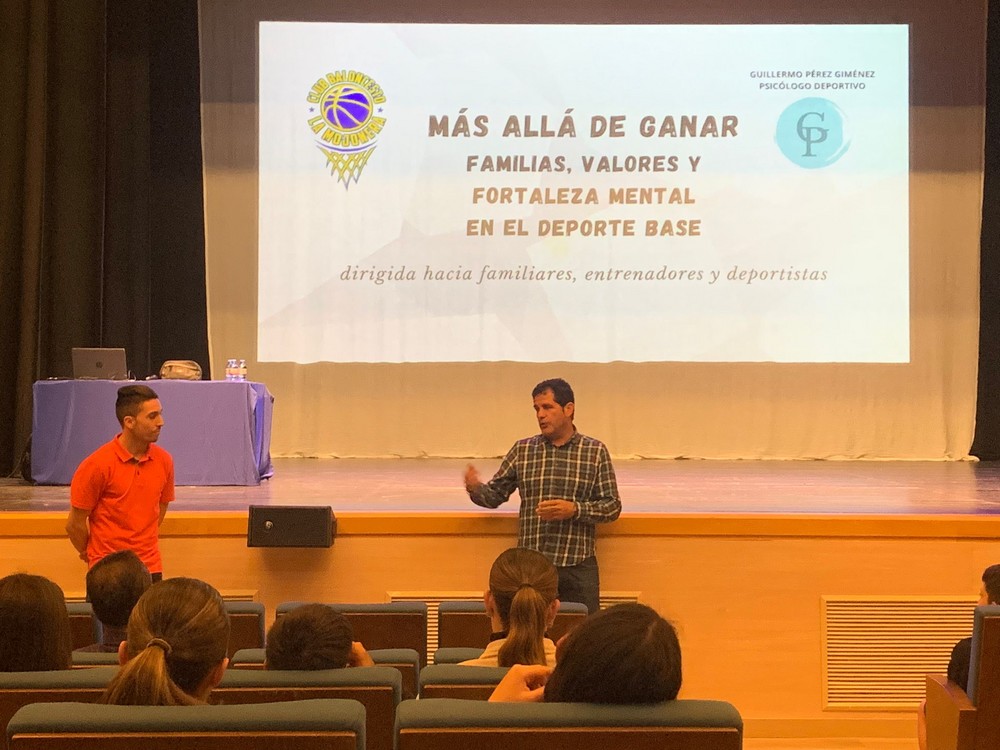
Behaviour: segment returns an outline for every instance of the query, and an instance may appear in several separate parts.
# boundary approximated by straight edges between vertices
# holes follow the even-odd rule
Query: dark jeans
[[[578,602],[586,605],[591,615],[599,610],[599,571],[596,556],[592,556],[573,566],[557,567],[559,583],[559,599],[563,602]]]

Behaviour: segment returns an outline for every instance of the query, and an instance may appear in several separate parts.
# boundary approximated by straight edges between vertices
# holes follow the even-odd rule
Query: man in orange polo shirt
[[[174,500],[174,476],[173,459],[165,450],[154,444],[163,425],[161,405],[156,393],[146,385],[130,385],[119,388],[116,404],[116,415],[122,427],[121,433],[88,457],[80,464],[72,480],[70,494],[71,507],[66,527],[71,542],[90,567],[110,553],[125,549],[134,551],[150,572],[154,582],[162,578],[162,565],[158,542],[158,530],[170,502]]]

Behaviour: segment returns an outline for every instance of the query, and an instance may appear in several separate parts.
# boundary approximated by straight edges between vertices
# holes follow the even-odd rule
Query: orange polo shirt
[[[163,449],[152,443],[142,460],[135,459],[115,437],[84,460],[77,469],[71,483],[70,498],[72,507],[89,512],[89,539],[87,548],[88,566],[92,566],[106,555],[116,551],[128,549],[134,551],[152,573],[163,572],[158,543],[160,505],[174,500],[174,470],[172,457]]]

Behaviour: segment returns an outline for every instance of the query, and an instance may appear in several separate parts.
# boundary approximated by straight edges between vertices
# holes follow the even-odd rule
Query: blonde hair
[[[500,554],[491,568],[489,586],[498,614],[508,633],[498,653],[498,666],[511,666],[515,664],[547,664],[544,641],[549,606],[558,597],[558,575],[552,563],[539,552],[524,548],[511,548]]]
[[[217,590],[203,581],[189,578],[172,578],[152,585],[140,598],[128,621],[126,646],[129,659],[109,685],[99,702],[117,705],[194,705],[203,703],[196,693],[210,672],[226,658],[230,629],[229,619],[222,599]]]

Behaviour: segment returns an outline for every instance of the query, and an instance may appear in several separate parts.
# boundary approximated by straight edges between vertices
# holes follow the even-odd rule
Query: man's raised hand
[[[468,492],[471,492],[478,488],[482,483],[478,472],[472,464],[468,464],[464,476],[465,487]]]

